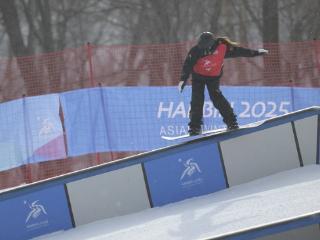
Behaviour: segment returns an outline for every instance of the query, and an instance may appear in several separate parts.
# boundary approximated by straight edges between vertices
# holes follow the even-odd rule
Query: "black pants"
[[[209,93],[210,98],[214,106],[218,110],[222,117],[224,122],[229,126],[237,122],[236,117],[232,108],[230,104],[227,100],[223,95],[219,88],[220,84],[219,78],[199,79],[193,78],[192,83],[192,92],[191,107],[189,115],[190,119],[189,125],[190,129],[199,129],[203,123],[202,121],[203,115],[204,95],[205,85]]]

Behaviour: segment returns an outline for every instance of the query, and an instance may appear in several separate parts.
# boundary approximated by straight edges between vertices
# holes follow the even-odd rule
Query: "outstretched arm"
[[[227,51],[225,55],[225,58],[245,57],[251,57],[260,56],[268,53],[268,51],[264,49],[261,49],[255,50],[247,48],[234,46],[230,46]]]

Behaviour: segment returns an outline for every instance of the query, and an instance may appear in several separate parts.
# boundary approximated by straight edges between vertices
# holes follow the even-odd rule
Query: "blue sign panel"
[[[310,107],[313,106],[319,106],[320,104],[320,88],[293,88],[292,91],[293,98],[292,103],[293,107],[294,105],[294,110],[297,110]]]
[[[65,191],[63,186],[57,186],[11,199],[2,201],[0,203],[0,239],[20,240],[27,239],[57,231],[69,229],[73,227],[72,224],[67,201]]]
[[[61,94],[61,99],[65,120],[65,124],[67,135],[69,155],[74,156],[90,153],[108,151],[146,151],[166,146],[173,143],[163,140],[160,136],[174,136],[186,134],[188,130],[191,88],[187,86],[181,95],[175,87],[107,87],[78,90]],[[316,88],[262,87],[238,87],[221,87],[222,91],[233,107],[238,117],[239,124],[246,124],[278,116],[303,108],[320,104],[320,89]],[[226,127],[217,109],[215,109],[206,91],[206,96],[203,111],[204,123],[203,130],[209,130]],[[179,140],[174,143],[183,141]]]
[[[0,167],[0,171],[20,166],[24,164],[32,163],[49,160],[65,158],[66,157],[64,140],[62,126],[59,114],[59,95],[55,94],[51,94],[49,95],[30,97],[0,104],[0,154],[1,158]]]
[[[64,93],[60,95],[62,108],[63,108],[68,147],[68,156],[74,156],[91,153],[107,151],[111,149],[109,138],[111,139],[115,137],[109,130],[108,132],[109,118],[107,114],[111,113],[110,108],[106,106],[103,98],[104,92],[102,88],[95,88],[91,89],[86,89],[68,92]],[[122,111],[125,109],[120,109],[117,111]],[[119,106],[116,105],[112,107]]]
[[[163,154],[153,156],[145,163],[145,167],[147,178],[152,200],[154,206],[159,206],[177,201],[218,191],[226,188],[226,181],[222,164],[217,144],[211,141],[207,141],[191,145],[182,146],[176,149],[174,149]]]
[[[51,94],[49,95],[37,96],[25,98],[23,103],[24,111],[23,110],[25,128],[27,139],[27,148],[28,158],[25,163],[33,163],[51,160],[62,159],[66,157],[65,145],[61,120],[59,114],[60,103],[59,102],[59,94]]]
[[[1,171],[16,167],[24,164],[24,162],[27,158],[26,137],[25,133],[25,129],[23,117],[23,102],[21,99],[0,104],[0,156],[1,154],[0,171]]]

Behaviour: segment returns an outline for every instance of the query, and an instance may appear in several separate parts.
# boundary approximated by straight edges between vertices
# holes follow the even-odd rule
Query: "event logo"
[[[203,180],[200,176],[202,172],[199,165],[193,158],[189,158],[188,160],[184,161],[181,160],[183,159],[179,159],[178,162],[182,162],[183,166],[184,166],[183,171],[180,177],[180,181],[182,186],[185,187],[190,187],[196,185],[201,184]]]
[[[159,119],[163,118],[166,119],[173,119],[177,118],[182,119],[189,118],[190,106],[190,104],[186,104],[185,102],[179,101],[181,102],[176,102],[172,101],[168,102],[160,101],[159,104],[157,114],[157,118]],[[218,117],[221,118],[221,116],[218,111],[210,100],[204,102],[203,111],[203,117],[205,118],[209,118],[213,117],[214,118]],[[234,102],[231,102],[231,106],[234,107]]]
[[[161,119],[160,132],[159,130],[160,136],[176,136],[183,135],[188,133],[188,123],[189,119],[190,105],[182,101],[178,102],[170,101],[171,102],[160,101],[158,106],[157,117],[159,119]],[[212,101],[204,101],[203,114],[204,120],[203,131],[207,131],[217,129],[224,127],[221,116],[216,108],[214,108]],[[233,106],[233,103],[230,104]]]
[[[196,162],[195,163],[191,157],[190,159],[189,159],[184,163],[185,169],[182,174],[180,178],[180,180],[182,180],[187,176],[191,177],[194,173],[199,172],[197,173],[201,173],[201,171],[198,164]],[[180,160],[181,162],[181,159]]]
[[[238,121],[241,125],[255,122],[289,113],[292,108],[291,103],[288,101],[248,101],[240,101],[238,102],[230,101],[231,107],[235,109],[238,117]],[[160,127],[160,136],[177,136],[187,134],[188,130],[187,126],[190,109],[190,105],[182,101],[178,102],[171,101],[169,102],[160,101],[158,107],[157,118],[162,120],[162,124]],[[225,128],[225,124],[223,123],[221,115],[210,100],[204,102],[203,111],[203,121],[204,119],[203,131],[207,131],[216,129]]]
[[[27,201],[24,201],[24,204],[27,205],[30,210],[28,213],[28,214],[25,221],[27,229],[31,230],[40,228],[48,225],[48,220],[46,216],[48,215],[44,205],[40,204],[38,199],[37,201],[33,201],[30,205]],[[44,217],[45,219],[42,218]]]
[[[54,125],[50,120],[49,118],[46,118],[42,120],[41,127],[39,132],[39,136],[47,135],[53,133],[54,129]],[[40,120],[40,118],[37,119]]]
[[[209,60],[205,60],[204,65],[203,65],[205,70],[207,71],[211,71],[214,66],[214,64]]]

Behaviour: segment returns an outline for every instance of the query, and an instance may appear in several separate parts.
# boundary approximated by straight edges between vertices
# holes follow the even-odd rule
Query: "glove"
[[[257,52],[258,50],[258,55],[263,55],[268,54],[269,51],[265,49],[258,49]]]
[[[179,80],[178,89],[181,94],[186,84],[185,81],[180,81]]]

